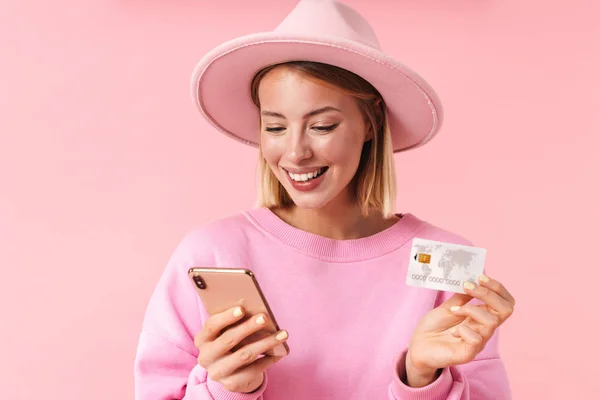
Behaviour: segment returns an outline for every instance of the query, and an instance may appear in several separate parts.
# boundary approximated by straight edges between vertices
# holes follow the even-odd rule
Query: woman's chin
[[[293,201],[295,206],[302,209],[309,209],[314,210],[322,208],[331,200],[330,198],[325,196],[322,194],[313,193],[309,194],[303,193],[297,194],[291,194],[292,201]]]

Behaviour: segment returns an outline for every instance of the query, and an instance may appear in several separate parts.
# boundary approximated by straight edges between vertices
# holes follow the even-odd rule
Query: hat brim
[[[291,61],[312,61],[330,64],[346,69],[366,79],[380,92],[386,104],[394,153],[419,147],[430,141],[438,132],[443,120],[442,104],[432,87],[417,73],[377,49],[357,42],[334,38],[291,36],[265,32],[245,36],[226,42],[207,53],[198,63],[192,74],[191,92],[194,102],[206,119],[220,131],[248,145],[258,147],[260,131],[259,112],[251,99],[250,88],[251,80],[258,71],[266,66]]]

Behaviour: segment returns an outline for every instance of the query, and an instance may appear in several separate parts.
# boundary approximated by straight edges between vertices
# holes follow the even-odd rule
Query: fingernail
[[[453,312],[454,312],[458,311],[461,307],[459,306],[453,306],[449,309]]]
[[[281,341],[282,340],[286,339],[288,337],[288,333],[284,330],[283,330],[276,335],[276,339]]]
[[[233,316],[236,317],[238,317],[242,315],[242,311],[240,307],[236,307],[233,312]]]
[[[455,334],[457,330],[457,328],[455,327],[451,329],[450,332],[451,334]]]
[[[464,288],[468,290],[472,290],[476,287],[475,286],[472,282],[466,281],[464,283]]]
[[[265,319],[262,315],[260,316],[256,319],[256,323],[260,325],[263,325],[265,323]]]
[[[479,276],[479,280],[483,282],[489,282],[490,278],[483,274]]]

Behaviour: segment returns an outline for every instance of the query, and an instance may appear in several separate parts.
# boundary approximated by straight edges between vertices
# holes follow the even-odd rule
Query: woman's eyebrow
[[[341,110],[331,106],[327,106],[317,109],[313,110],[309,112],[303,116],[303,119],[322,113],[330,111],[336,111],[341,112]],[[263,116],[268,116],[286,119],[284,115],[276,112],[265,110],[261,112],[262,117]]]

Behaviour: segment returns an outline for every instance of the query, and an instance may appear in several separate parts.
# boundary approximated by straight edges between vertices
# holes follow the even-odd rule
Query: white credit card
[[[477,284],[478,276],[484,272],[486,249],[482,248],[417,238],[413,238],[406,281],[406,285],[437,290],[461,293],[465,293],[463,286],[466,280]]]

